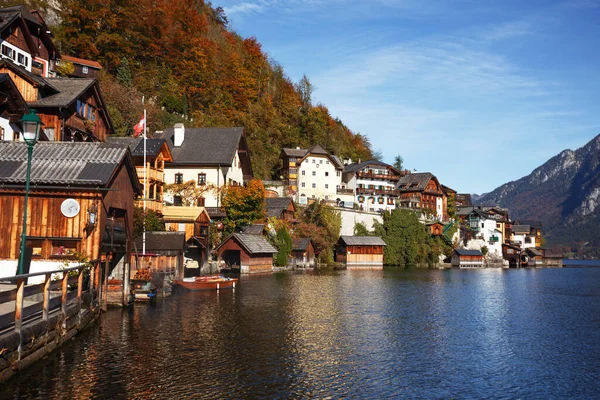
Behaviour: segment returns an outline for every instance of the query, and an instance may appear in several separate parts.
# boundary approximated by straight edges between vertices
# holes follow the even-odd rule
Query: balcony
[[[400,195],[400,191],[395,189],[378,189],[370,188],[372,189],[366,188],[357,188],[356,190],[357,194],[369,195],[388,196],[398,196]]]
[[[354,191],[353,189],[337,188],[336,190],[336,194],[341,195],[354,195]]]
[[[146,210],[149,210],[162,214],[163,206],[163,205],[162,201],[157,200],[153,199],[146,199]],[[142,200],[136,200],[135,205],[140,208],[144,208],[144,201]]]
[[[379,179],[393,181],[397,181],[401,178],[400,177],[399,175],[383,174],[376,174],[368,172],[362,172],[362,171],[357,173],[358,178],[367,179]]]
[[[153,180],[161,182],[164,182],[164,172],[162,171],[157,170],[153,168],[147,168],[147,179],[149,180]],[[142,166],[136,166],[136,170],[141,183],[144,179],[144,167]]]

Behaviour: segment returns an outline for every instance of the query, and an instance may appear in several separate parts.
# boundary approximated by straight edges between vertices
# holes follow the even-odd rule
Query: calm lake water
[[[61,350],[1,387],[0,398],[105,398],[168,399],[195,398],[223,399],[252,398],[457,398],[591,399],[600,397],[600,268],[565,269],[477,270],[418,270],[344,271],[337,273],[283,273],[245,278],[234,293],[189,293],[173,296],[153,306],[141,304],[128,311],[110,311],[94,326]]]

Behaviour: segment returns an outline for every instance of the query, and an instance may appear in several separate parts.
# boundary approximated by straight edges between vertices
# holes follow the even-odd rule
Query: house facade
[[[431,217],[444,222],[448,220],[447,207],[447,195],[436,177],[430,173],[409,173],[400,178],[397,185],[397,189],[399,192],[398,206],[403,208],[418,209],[426,213]]]
[[[182,184],[193,180],[196,188],[202,192],[202,196],[196,200],[196,206],[215,207],[220,207],[220,193],[225,186],[240,186],[252,179],[253,175],[244,129],[240,128],[185,128],[183,124],[176,124],[174,128],[155,133],[155,137],[165,140],[171,152],[173,161],[165,163],[165,184]],[[164,199],[167,204],[176,205],[182,205],[185,200],[173,192],[164,194]]]
[[[278,251],[261,235],[250,234],[242,233],[233,233],[214,249],[218,252],[218,265],[235,270],[239,270],[241,274],[246,274],[272,272],[273,268],[273,255]]]
[[[348,190],[352,191],[354,204],[358,205],[359,209],[367,211],[377,212],[385,210],[390,211],[396,208],[396,203],[400,195],[400,191],[396,189],[397,184],[401,177],[401,172],[391,165],[375,160],[369,160],[367,161],[346,165],[343,171],[341,187],[337,194],[345,194]]]
[[[347,269],[383,269],[384,255],[384,248],[386,245],[382,238],[371,236],[340,236],[335,248],[336,261],[345,264]]]
[[[56,60],[56,65],[60,65],[60,63],[67,62],[73,64],[74,70],[70,77],[81,78],[98,78],[102,67],[98,62],[70,56],[66,55],[61,55],[60,60]]]
[[[481,251],[477,250],[455,249],[451,257],[451,263],[453,267],[462,268],[483,268],[484,265],[483,260],[483,255]]]

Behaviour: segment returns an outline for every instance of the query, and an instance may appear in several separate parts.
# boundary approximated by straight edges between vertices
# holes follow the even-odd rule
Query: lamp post
[[[20,251],[17,274],[20,275],[24,273],[24,260],[26,245],[27,214],[28,208],[29,187],[30,183],[31,163],[33,148],[36,143],[38,138],[41,121],[35,110],[30,109],[29,113],[23,116],[21,120],[23,133],[23,138],[27,145],[28,156],[27,163],[26,183],[23,218]]]

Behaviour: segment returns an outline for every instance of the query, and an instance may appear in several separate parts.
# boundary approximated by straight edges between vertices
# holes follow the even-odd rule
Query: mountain
[[[600,257],[600,134],[578,150],[567,150],[563,151],[536,169],[530,174],[518,180],[502,185],[478,200],[478,204],[495,204],[509,208],[511,219],[516,220],[522,219],[543,221],[543,233],[548,247],[558,247],[567,252],[573,252],[583,256]]]

